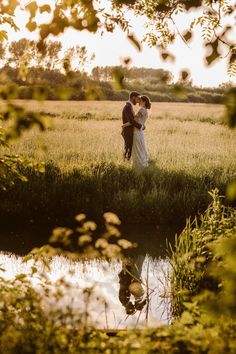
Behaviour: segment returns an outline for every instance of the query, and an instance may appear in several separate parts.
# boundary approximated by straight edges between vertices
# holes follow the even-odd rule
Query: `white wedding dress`
[[[144,130],[140,129],[134,127],[133,136],[132,156],[132,160],[133,166],[136,169],[149,166],[148,165],[148,158],[145,140]],[[135,118],[136,121],[141,124],[145,124],[148,117],[148,112],[146,108],[142,107],[138,112],[138,113]]]

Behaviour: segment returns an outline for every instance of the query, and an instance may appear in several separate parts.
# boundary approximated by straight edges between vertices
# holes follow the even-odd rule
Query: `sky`
[[[131,57],[132,61],[131,65],[141,67],[162,68],[171,71],[174,76],[174,80],[178,80],[179,72],[184,69],[188,69],[191,73],[191,77],[194,85],[208,87],[213,87],[230,80],[236,85],[236,78],[232,78],[227,75],[227,68],[226,59],[222,59],[215,63],[210,67],[206,67],[204,60],[205,49],[203,45],[199,29],[194,31],[193,39],[189,45],[185,44],[179,36],[173,45],[168,48],[175,55],[176,59],[174,63],[168,62],[163,62],[156,48],[149,48],[144,42],[142,45],[142,51],[138,52],[131,42],[127,38],[121,29],[116,29],[114,33],[106,33],[102,37],[100,33],[96,34],[92,34],[87,31],[79,32],[71,28],[66,30],[63,34],[56,38],[61,40],[64,50],[75,45],[86,46],[89,53],[95,53],[95,60],[85,68],[89,73],[94,66],[118,65],[122,64],[122,58]],[[31,33],[24,27],[27,21],[27,17],[22,10],[17,10],[15,21],[21,30],[17,32],[9,30],[9,41],[18,40],[23,37],[33,39],[37,39],[37,33]],[[133,24],[134,33],[141,41],[145,32],[145,18],[136,18],[130,14],[130,19]],[[196,13],[192,11],[189,15],[180,15],[176,20],[177,25],[180,32],[196,17]],[[44,1],[46,0],[38,0],[38,4],[49,4],[54,2],[54,0]],[[47,20],[47,14],[41,20],[43,21]],[[30,1],[22,0],[22,5]]]

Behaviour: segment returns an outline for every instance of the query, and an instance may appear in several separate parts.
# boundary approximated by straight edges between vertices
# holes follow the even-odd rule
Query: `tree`
[[[140,68],[136,67],[131,67],[127,72],[127,78],[132,79],[140,79],[145,81],[148,80],[153,80],[157,83],[163,82],[170,83],[173,78],[171,73],[168,71],[163,69],[143,68],[145,67]]]
[[[5,59],[6,49],[6,48],[2,42],[0,42],[0,59],[1,61]]]
[[[56,41],[48,40],[49,41],[45,41],[42,50],[40,51],[36,48],[37,62],[38,66],[42,66],[46,68],[47,69],[52,70],[56,68],[60,61],[59,55],[62,48],[62,45],[60,41]]]
[[[90,57],[85,46],[81,46],[77,45],[76,46],[68,48],[66,52],[65,53],[63,61],[63,65],[66,72],[70,72],[74,66],[74,70],[79,71],[83,70],[84,66],[88,63],[92,61],[94,57],[93,53]]]
[[[1,68],[4,67],[4,66],[6,62],[6,47],[1,41],[0,43],[0,58]]]
[[[18,68],[21,67],[25,62],[29,67],[34,57],[35,46],[35,42],[29,40],[25,38],[23,38],[18,41],[14,41],[10,43],[9,50],[9,56],[8,61],[9,63],[13,63],[15,68],[16,67]]]

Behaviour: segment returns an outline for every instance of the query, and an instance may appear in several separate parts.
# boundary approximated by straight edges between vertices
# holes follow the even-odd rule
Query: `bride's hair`
[[[141,99],[145,104],[145,107],[148,109],[152,108],[151,107],[151,102],[148,96],[143,95],[142,94]]]

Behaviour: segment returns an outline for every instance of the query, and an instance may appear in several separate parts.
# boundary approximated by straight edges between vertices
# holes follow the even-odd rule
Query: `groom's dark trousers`
[[[124,154],[124,158],[128,160],[130,160],[132,151],[133,139],[133,128],[135,127],[139,129],[143,126],[139,123],[135,121],[135,118],[134,113],[132,107],[132,103],[128,101],[125,105],[122,112],[122,118],[123,124],[127,123],[127,122],[131,123],[131,126],[126,127],[122,129],[122,135],[124,139],[124,150],[125,148]]]

